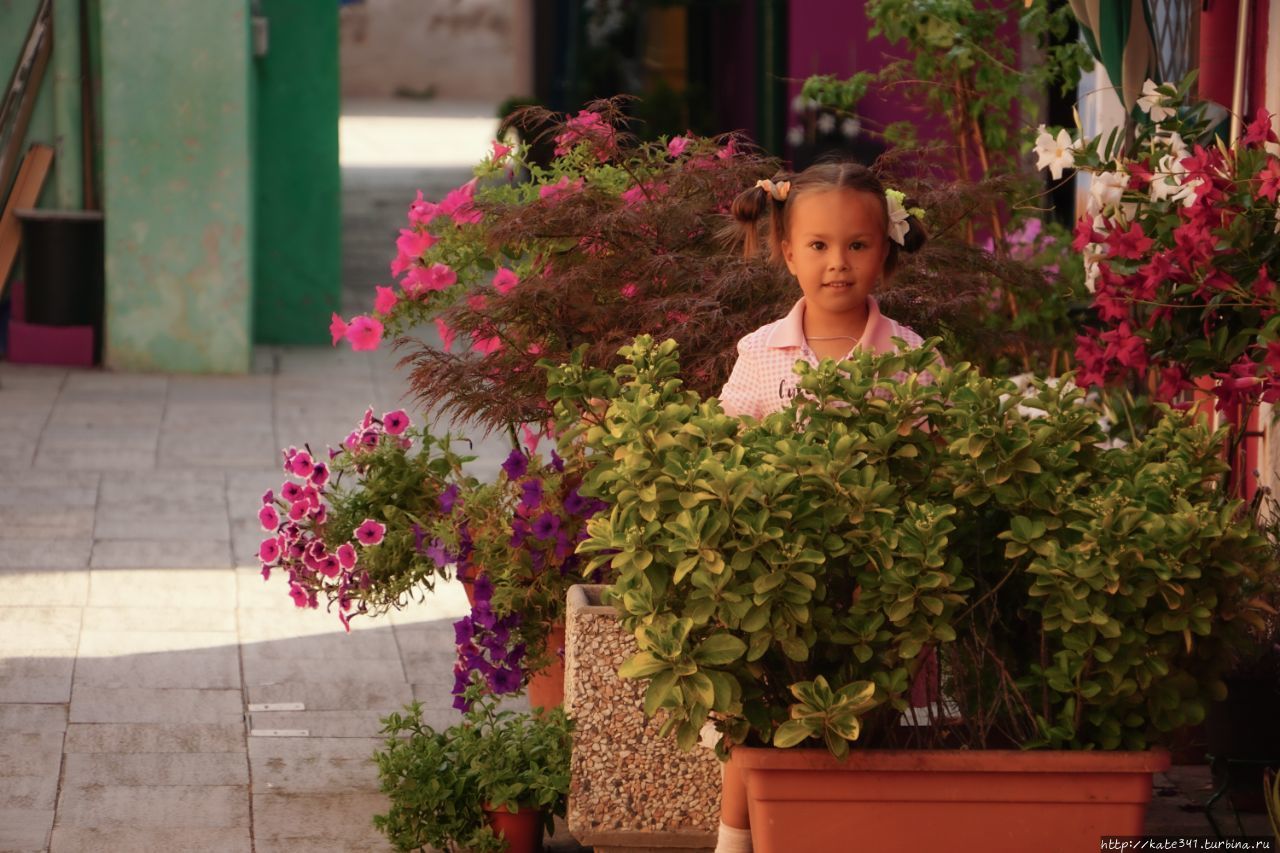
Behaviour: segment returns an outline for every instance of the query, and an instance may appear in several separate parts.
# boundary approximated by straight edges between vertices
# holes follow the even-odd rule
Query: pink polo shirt
[[[733,415],[748,415],[759,418],[787,407],[795,393],[798,377],[792,367],[802,358],[817,367],[819,360],[806,341],[803,329],[805,302],[803,296],[795,304],[788,315],[745,336],[738,342],[738,357],[731,374],[720,394],[720,400],[725,413]],[[923,340],[913,330],[883,315],[873,297],[868,297],[868,319],[862,338],[850,351],[859,347],[873,350],[876,354],[896,351],[895,337],[904,340],[909,348],[919,347]]]

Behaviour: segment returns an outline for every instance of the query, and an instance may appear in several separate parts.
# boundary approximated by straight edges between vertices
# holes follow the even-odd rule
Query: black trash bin
[[[101,211],[27,209],[16,211],[22,230],[21,248],[25,286],[25,321],[34,324],[58,326],[92,326],[94,334],[94,361],[100,364],[103,338],[105,274],[104,265],[104,217]]]

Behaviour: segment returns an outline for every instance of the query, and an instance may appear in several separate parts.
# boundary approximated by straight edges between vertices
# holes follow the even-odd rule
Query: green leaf
[[[737,637],[728,633],[720,632],[712,635],[705,640],[694,650],[692,657],[699,664],[705,666],[723,666],[733,662],[747,652],[747,644]]]
[[[664,670],[672,669],[671,664],[658,658],[649,652],[640,652],[627,660],[619,668],[618,673],[619,677],[629,679],[646,678]]]
[[[779,748],[787,748],[792,747],[817,734],[817,732],[807,720],[791,720],[784,723],[774,732],[773,745]]]

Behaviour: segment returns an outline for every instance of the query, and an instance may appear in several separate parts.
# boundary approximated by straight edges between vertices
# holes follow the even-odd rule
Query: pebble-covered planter
[[[712,750],[699,747],[688,753],[679,750],[673,738],[659,736],[660,719],[647,719],[642,709],[644,682],[619,679],[616,669],[636,651],[635,640],[622,629],[613,608],[600,605],[601,585],[573,586],[568,593],[565,668],[565,709],[575,722],[567,821],[569,832],[582,844],[594,847],[598,853],[632,853],[664,849],[711,850],[715,846],[720,807],[721,768]]]

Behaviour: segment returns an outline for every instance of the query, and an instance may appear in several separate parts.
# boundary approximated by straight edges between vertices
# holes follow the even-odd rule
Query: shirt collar
[[[775,325],[768,338],[766,346],[771,349],[802,348],[806,342],[803,327],[805,300],[802,296],[794,305],[788,314]],[[878,339],[887,331],[887,325],[875,299],[869,295],[867,299],[868,311],[867,323],[858,345],[878,351],[885,349],[885,342]]]

